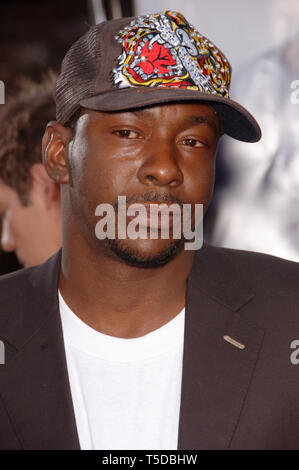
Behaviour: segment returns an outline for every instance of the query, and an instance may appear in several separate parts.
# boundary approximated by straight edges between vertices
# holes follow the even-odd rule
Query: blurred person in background
[[[2,227],[1,236],[1,246],[3,251],[15,251],[18,259],[24,267],[38,264],[44,261],[59,249],[62,243],[61,226],[60,187],[48,175],[42,163],[41,148],[41,141],[46,123],[55,118],[55,105],[53,95],[53,89],[56,77],[51,70],[43,78],[40,83],[36,83],[27,78],[20,79],[18,92],[12,97],[8,98],[0,113],[0,218]]]

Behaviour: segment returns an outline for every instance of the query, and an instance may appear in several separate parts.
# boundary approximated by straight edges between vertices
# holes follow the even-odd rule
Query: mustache
[[[128,196],[126,196],[126,204],[143,203],[151,203],[151,202],[159,204],[166,203],[175,203],[181,206],[182,207],[184,203],[182,200],[167,193],[166,192],[160,193],[156,191],[152,191],[148,192],[139,194],[135,194]],[[114,207],[114,211],[118,209],[118,203],[115,203],[113,207]]]

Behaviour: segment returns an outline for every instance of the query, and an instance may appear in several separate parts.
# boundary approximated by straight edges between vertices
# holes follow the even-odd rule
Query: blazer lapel
[[[246,285],[240,281],[230,267],[229,259],[221,260],[221,251],[205,245],[197,256],[188,281],[186,300],[186,314],[181,403],[178,445],[178,449],[227,449],[234,434],[262,343],[264,334],[263,330],[242,317],[242,308],[252,301],[253,296]],[[238,343],[232,344],[229,337]],[[228,342],[222,337],[228,336]]]
[[[47,262],[34,269],[29,278],[28,289],[32,289],[31,295],[24,296],[24,304],[17,307],[31,316],[22,330],[15,327],[6,333],[7,342],[13,345],[17,352],[11,357],[7,366],[2,368],[0,378],[1,397],[13,427],[20,443],[20,447],[24,449],[80,449],[75,420],[69,384],[57,295],[57,291],[61,252],[59,252]],[[22,314],[18,313],[18,317],[22,319]]]

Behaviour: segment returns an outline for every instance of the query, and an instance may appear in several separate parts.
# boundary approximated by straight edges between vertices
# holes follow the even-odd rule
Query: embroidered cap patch
[[[187,21],[184,16],[179,13],[171,11],[164,11],[153,15],[141,16],[119,32],[115,39],[122,44],[123,51],[117,59],[117,66],[113,71],[113,82],[118,88],[143,86],[150,87],[170,87],[191,89],[225,97],[229,97],[230,69],[227,59],[211,42],[197,31]]]

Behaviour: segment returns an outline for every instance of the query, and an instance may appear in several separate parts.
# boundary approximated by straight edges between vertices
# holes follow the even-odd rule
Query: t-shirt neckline
[[[59,306],[65,340],[74,348],[86,354],[111,361],[126,362],[130,361],[143,360],[147,358],[155,357],[168,352],[183,344],[184,336],[185,308],[171,320],[157,329],[140,337],[134,338],[120,338],[104,334],[92,328],[79,318],[69,307],[58,289]]]

